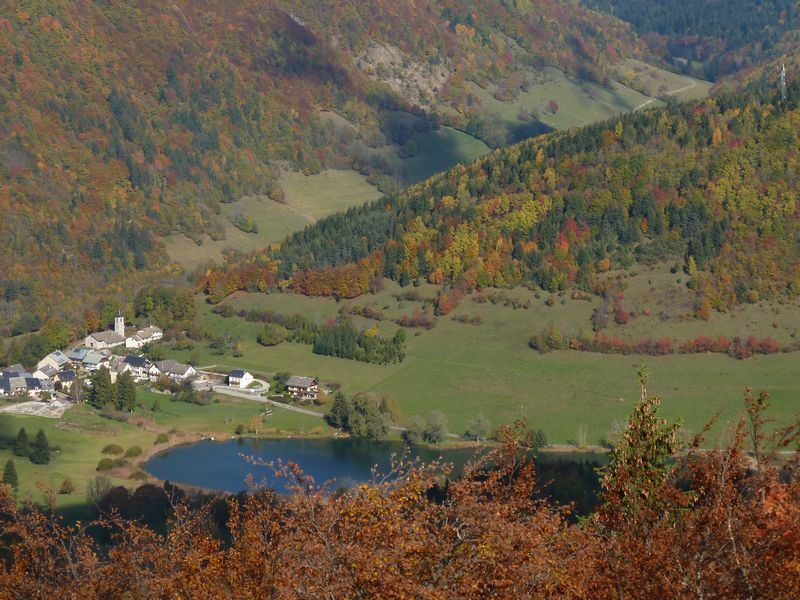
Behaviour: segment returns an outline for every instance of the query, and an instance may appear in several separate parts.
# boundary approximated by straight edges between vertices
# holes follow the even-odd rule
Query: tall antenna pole
[[[787,98],[786,83],[786,68],[784,63],[782,67],[780,78],[781,92],[781,98],[782,102],[785,102]]]

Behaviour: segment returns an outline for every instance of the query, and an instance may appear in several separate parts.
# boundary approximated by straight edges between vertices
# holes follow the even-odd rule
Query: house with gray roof
[[[70,358],[60,350],[52,352],[46,356],[37,363],[37,369],[40,369],[44,366],[48,365],[57,371],[65,367],[70,362]]]
[[[162,376],[166,376],[175,381],[183,381],[198,375],[198,373],[194,367],[180,363],[172,359],[156,362],[149,370],[150,378],[154,380]]]
[[[88,348],[82,347],[76,347],[65,354],[71,362],[76,363],[82,363],[86,356],[90,351]]]
[[[295,399],[312,400],[316,400],[319,392],[319,383],[317,379],[312,377],[297,376],[293,375],[287,380],[286,385],[287,390]]]
[[[84,342],[86,346],[92,349],[106,349],[115,347],[125,344],[125,337],[118,332],[109,330],[109,331],[98,332],[90,334],[86,337]]]

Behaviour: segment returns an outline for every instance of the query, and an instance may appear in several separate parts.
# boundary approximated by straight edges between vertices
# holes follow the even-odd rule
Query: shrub
[[[168,434],[164,433],[159,433],[161,434],[158,434],[155,440],[154,445],[156,445],[165,443],[169,442],[169,438]]]
[[[145,481],[149,478],[148,474],[144,471],[142,470],[138,470],[134,472],[129,476],[129,479],[134,480],[141,481]]]
[[[140,446],[133,446],[129,448],[125,452],[124,456],[127,457],[134,457],[139,456],[142,454],[142,450]]]
[[[104,458],[99,461],[96,470],[99,471],[104,471],[112,469],[114,466],[114,461],[109,458]]]
[[[125,466],[129,463],[125,459],[120,457],[121,458],[117,458],[113,459],[113,463],[114,467],[120,467]]]
[[[234,430],[235,435],[241,435],[245,432],[245,427],[242,423],[238,424]]]
[[[68,478],[63,481],[59,489],[59,494],[68,495],[74,493],[75,487],[72,481]]]
[[[108,444],[100,451],[104,454],[120,455],[124,453],[124,448],[117,444]]]

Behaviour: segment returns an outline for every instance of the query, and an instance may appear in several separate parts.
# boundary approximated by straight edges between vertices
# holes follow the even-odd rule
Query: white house
[[[45,366],[49,366],[58,371],[68,364],[70,361],[69,357],[60,350],[56,350],[46,356],[37,363],[37,369],[41,369]]]
[[[139,330],[125,339],[125,344],[127,348],[141,348],[146,344],[154,342],[163,338],[163,331],[159,328],[151,325],[149,327]]]
[[[129,366],[130,370],[129,372],[136,381],[143,381],[149,379],[149,371],[153,365],[151,361],[145,357],[133,356],[126,356],[123,362]]]
[[[55,385],[55,389],[64,392],[68,392],[77,378],[75,371],[70,369],[58,372],[53,379]]]
[[[287,380],[286,385],[287,391],[296,399],[316,400],[319,392],[319,384],[318,380],[312,377],[295,376],[293,375]]]
[[[113,331],[107,331],[92,333],[85,338],[85,345],[90,348],[97,349],[104,349],[119,346],[125,343],[125,329],[124,318],[119,311],[115,318]]]
[[[88,371],[93,371],[98,369],[102,365],[108,367],[109,355],[106,351],[94,351],[87,353],[81,365]]]
[[[125,343],[125,338],[115,331],[104,331],[102,332],[92,333],[86,337],[84,342],[87,347],[94,349],[106,349],[119,346]]]
[[[228,376],[228,385],[232,387],[247,388],[254,380],[253,376],[248,371],[241,369],[233,369]]]
[[[180,382],[197,376],[198,372],[192,366],[179,363],[171,359],[158,362],[149,369],[150,379],[157,379],[162,376],[166,376],[176,381]]]
[[[49,364],[43,364],[33,373],[33,377],[42,380],[50,380],[58,373],[58,369]]]

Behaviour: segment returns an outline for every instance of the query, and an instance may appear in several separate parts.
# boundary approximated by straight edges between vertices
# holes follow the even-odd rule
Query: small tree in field
[[[30,455],[31,449],[30,444],[26,430],[22,428],[18,431],[18,435],[14,445],[13,452],[16,456],[20,456],[22,457]]]
[[[30,456],[30,459],[32,463],[40,465],[48,464],[50,462],[51,458],[49,443],[43,430],[41,428],[37,433],[36,439],[35,439]]]
[[[13,460],[9,459],[5,464],[3,472],[3,483],[9,486],[16,492],[18,488],[18,477],[16,469]]]

